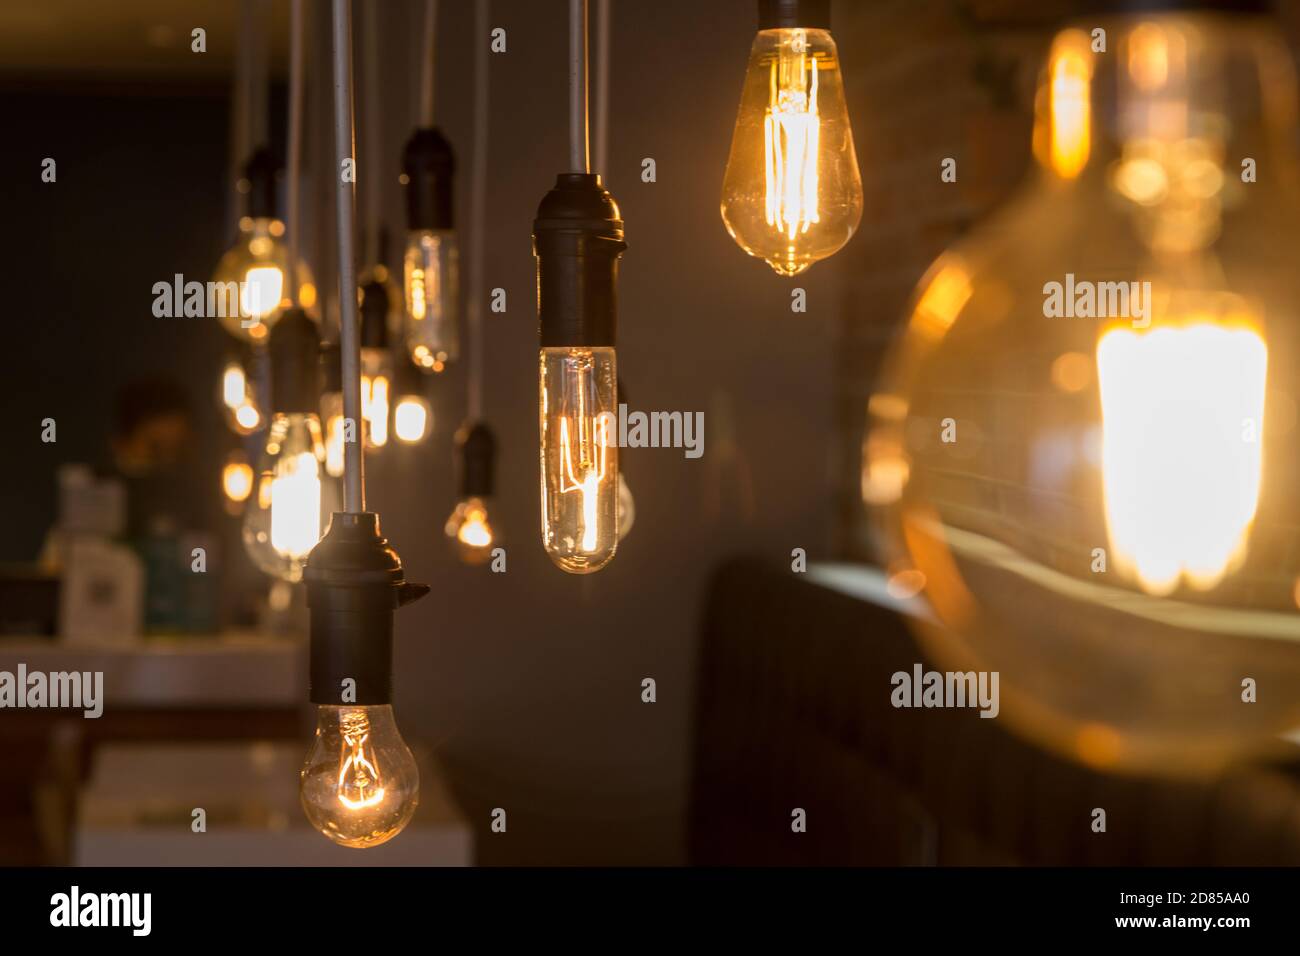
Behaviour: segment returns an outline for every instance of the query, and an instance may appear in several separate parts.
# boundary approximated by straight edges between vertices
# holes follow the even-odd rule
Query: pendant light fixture
[[[407,230],[403,261],[404,276],[403,335],[405,347],[414,365],[428,373],[440,372],[459,355],[459,281],[458,242],[455,230],[453,182],[456,163],[451,145],[434,123],[434,77],[437,1],[425,0],[423,42],[418,94],[419,124],[404,147],[402,181],[405,186],[407,206]]]
[[[305,572],[311,621],[310,694],[318,709],[317,731],[300,776],[300,799],[308,819],[324,836],[346,847],[368,847],[382,844],[400,832],[411,819],[418,801],[418,767],[397,728],[392,711],[392,635],[394,610],[428,593],[428,586],[406,583],[399,557],[380,533],[378,515],[365,511],[363,442],[356,440],[344,444],[344,511],[335,513],[325,536],[310,555]],[[340,287],[340,351],[344,417],[355,423],[361,419],[361,362],[354,241],[354,187],[340,178],[336,192]],[[335,154],[339,161],[352,158],[353,128],[349,0],[332,0]]]
[[[321,351],[321,373],[322,381],[321,404],[321,420],[324,433],[325,449],[325,465],[327,474],[333,478],[340,478],[344,472],[344,449],[345,433],[341,371],[341,352],[338,343],[324,345]]]
[[[749,254],[763,259],[780,275],[793,276],[840,249],[855,232],[861,217],[863,196],[836,46],[829,31],[830,0],[758,0],[759,29],[753,41],[723,185],[721,215],[732,238]]]
[[[410,445],[422,443],[429,437],[433,428],[433,416],[431,404],[426,396],[426,380],[406,357],[403,352],[394,356],[395,367],[392,419],[392,436],[403,444]]]
[[[459,486],[457,502],[445,525],[445,532],[461,560],[469,565],[486,563],[499,539],[490,520],[489,508],[494,492],[496,442],[490,427],[482,420],[483,386],[483,360],[482,303],[485,291],[484,272],[488,146],[489,90],[488,51],[485,42],[475,45],[474,130],[471,172],[471,251],[469,259],[469,294],[466,307],[469,336],[468,417],[456,436]],[[475,0],[475,36],[481,39],[488,34],[489,0]]]
[[[388,444],[389,437],[395,365],[389,337],[389,323],[393,305],[387,283],[373,276],[360,290],[361,328],[360,332],[362,405],[366,448],[378,452]]]
[[[585,0],[570,0],[570,171],[558,175],[554,188],[542,199],[534,224],[533,243],[536,258],[540,336],[539,375],[541,497],[543,544],[552,561],[565,572],[580,574],[600,570],[614,557],[618,539],[617,505],[618,471],[615,334],[618,261],[626,247],[618,205],[589,168],[587,113],[587,5]]]
[[[1095,768],[1207,774],[1273,746],[1300,721],[1297,596],[1300,463],[1294,434],[1300,391],[1299,271],[1296,70],[1281,30],[1239,5],[1198,13],[1154,9],[1079,22],[1057,34],[1040,77],[1032,149],[1037,163],[1019,195],[941,256],[922,280],[869,405],[861,485],[894,586],[922,594],[935,615],[916,626],[939,666],[1001,673],[1002,718],[1036,741]],[[1265,676],[1270,693],[1243,697],[1245,678]],[[1103,31],[1108,50],[1093,49]]]

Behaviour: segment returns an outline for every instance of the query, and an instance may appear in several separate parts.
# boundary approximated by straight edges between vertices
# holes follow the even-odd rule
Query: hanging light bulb
[[[255,565],[267,573],[291,582],[301,580],[304,561],[321,536],[322,474],[325,454],[318,414],[318,336],[314,325],[300,309],[287,312],[272,337],[272,404],[275,408],[259,467],[251,506],[246,510],[243,533],[246,548]]]
[[[331,343],[321,348],[321,378],[323,383],[320,412],[324,435],[326,473],[333,478],[342,477],[344,470],[344,445],[346,436],[341,375],[341,353],[338,343]]]
[[[404,355],[396,360],[396,372],[394,381],[395,393],[393,412],[393,435],[404,444],[416,444],[422,442],[431,434],[433,426],[432,407],[424,394],[425,384],[423,378]]]
[[[408,228],[404,257],[404,344],[412,362],[424,372],[440,372],[459,355],[459,279],[458,243],[454,225],[453,183],[455,163],[451,145],[437,128],[417,128],[404,149],[402,181],[407,189]]]
[[[361,287],[361,401],[366,447],[371,450],[380,450],[388,443],[393,390],[394,362],[389,343],[389,325],[392,303],[387,283],[373,279]]]
[[[615,337],[617,264],[626,246],[618,207],[595,174],[568,173],[558,176],[555,188],[542,200],[534,226],[534,248],[537,264],[541,347],[539,355],[541,492],[543,544],[552,561],[569,573],[590,573],[611,561],[618,545],[618,464]]]
[[[419,780],[417,764],[397,728],[391,709],[393,611],[427,594],[428,586],[406,583],[399,558],[382,536],[375,513],[334,513],[328,532],[310,556],[306,571],[311,624],[310,698],[318,707],[317,731],[300,776],[300,801],[309,820],[324,836],[344,846],[363,848],[380,845],[399,833],[411,819],[418,802]],[[341,703],[346,687],[349,703]]]
[[[495,439],[489,427],[483,421],[462,427],[457,436],[460,468],[460,493],[458,501],[445,526],[445,533],[452,542],[460,559],[466,564],[481,564],[488,560],[497,541],[489,519],[489,503],[494,492]]]
[[[258,430],[262,425],[262,417],[257,405],[255,391],[249,376],[254,357],[252,352],[246,351],[239,355],[233,355],[228,358],[222,369],[220,385],[220,399],[224,418],[228,427],[238,435],[248,435]]]
[[[272,328],[292,303],[292,290],[287,279],[290,271],[288,251],[283,241],[286,226],[276,215],[276,167],[269,151],[263,148],[257,151],[245,166],[241,189],[248,194],[247,213],[240,221],[240,233],[235,245],[222,256],[213,279],[224,292],[224,315],[217,316],[226,331],[241,341],[265,344]],[[310,272],[302,261],[297,264],[300,306],[310,311],[315,306],[315,291]]]
[[[759,0],[759,30],[752,45],[723,185],[721,214],[730,235],[748,254],[764,259],[779,274],[792,277],[839,250],[855,232],[862,213],[862,189],[846,105],[836,45],[829,32],[829,0]]]
[[[934,656],[954,669],[999,672],[1003,716],[1022,732],[1092,766],[1209,771],[1300,724],[1300,629],[1296,430],[1300,383],[1300,334],[1293,315],[1299,296],[1295,74],[1286,46],[1263,18],[1147,13],[1063,31],[1054,42],[1040,83],[1033,148],[1041,167],[1030,186],[990,223],[941,256],[924,278],[868,410],[861,482],[894,586],[923,596],[936,614],[920,631]],[[1094,55],[1089,34],[1101,25],[1111,51]],[[1243,703],[1246,678],[1271,691]]]
[[[254,472],[244,452],[239,449],[234,449],[229,454],[222,471],[222,486],[226,501],[227,511],[234,514],[241,512],[252,490],[254,482]]]

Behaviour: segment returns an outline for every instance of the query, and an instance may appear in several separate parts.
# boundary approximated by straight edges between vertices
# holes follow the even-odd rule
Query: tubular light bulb
[[[389,433],[390,400],[393,371],[392,357],[386,349],[363,348],[361,355],[362,374],[361,379],[361,412],[365,423],[366,447],[374,451],[387,445]]]
[[[752,45],[723,186],[721,216],[731,236],[748,254],[764,259],[779,275],[794,276],[840,249],[855,232],[862,213],[862,188],[846,105],[836,46],[827,29],[799,28],[760,29]]]
[[[484,498],[472,497],[459,501],[445,525],[445,533],[455,546],[458,556],[464,563],[477,565],[484,563],[490,558],[494,542],[494,534],[489,519],[487,503]]]
[[[1271,746],[1281,733],[1300,725],[1300,615],[1297,610],[1300,457],[1295,454],[1300,406],[1299,241],[1300,167],[1289,145],[1296,137],[1295,75],[1289,52],[1267,20],[1246,15],[1145,13],[1103,23],[1113,55],[1093,54],[1088,39],[1093,23],[1058,34],[1040,77],[1033,145],[1038,167],[1026,188],[987,225],[971,231],[925,274],[867,409],[861,488],[883,564],[892,580],[927,603],[934,615],[916,626],[931,655],[953,670],[999,672],[1003,718],[1023,735],[1096,768],[1202,773]],[[1256,181],[1243,177],[1242,156],[1274,170]],[[1246,676],[1273,690],[1243,704]]]
[[[304,561],[321,536],[322,492],[321,473],[325,455],[317,416],[313,414],[279,414],[273,418],[259,468],[252,506],[246,510],[243,533],[246,548],[254,563],[264,572],[291,582],[301,580]]]
[[[300,800],[309,822],[322,834],[340,845],[355,848],[375,847],[395,837],[409,822],[418,804],[419,778],[417,764],[396,726],[391,705],[355,706],[319,705],[316,733],[300,774]]]
[[[405,296],[404,327],[405,346],[412,362],[423,371],[433,373],[440,372],[459,355],[457,322],[458,306],[458,253],[455,233],[450,230],[419,230],[408,233],[404,259]]]
[[[618,477],[615,399],[616,381],[615,352],[613,348],[542,348],[540,357],[541,467],[544,548],[555,563],[569,573],[587,573],[600,569],[614,557],[618,540]]]

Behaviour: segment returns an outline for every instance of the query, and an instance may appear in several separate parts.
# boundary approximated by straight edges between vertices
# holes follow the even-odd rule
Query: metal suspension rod
[[[597,8],[596,63],[596,100],[594,165],[595,171],[608,181],[608,129],[609,107],[609,61],[611,0],[598,0]]]
[[[287,153],[287,226],[290,275],[286,277],[290,296],[295,305],[299,305],[299,257],[301,144],[303,120],[303,51],[304,39],[303,0],[292,0],[290,11],[289,122]]]
[[[341,163],[346,159],[355,167],[351,57],[350,0],[332,0],[332,49],[334,92],[334,135],[335,153],[339,164],[332,173],[337,176],[336,213],[339,254],[338,258],[340,323],[341,371],[345,420],[354,424],[353,440],[344,443],[344,488],[345,510],[350,513],[361,513],[365,510],[363,444],[361,410],[360,363],[355,245],[355,190],[354,175],[345,180]]]
[[[570,61],[569,68],[570,172],[590,173],[588,127],[587,0],[570,0]]]
[[[475,62],[474,131],[472,145],[471,194],[471,243],[469,267],[469,294],[467,312],[470,339],[468,412],[470,421],[477,421],[482,417],[483,361],[482,309],[486,220],[486,190],[489,110],[488,106],[489,78],[487,41],[489,17],[489,0],[477,0],[475,12]]]

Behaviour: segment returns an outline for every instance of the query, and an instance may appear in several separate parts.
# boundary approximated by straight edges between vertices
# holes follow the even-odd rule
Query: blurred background
[[[1091,5],[937,0],[833,4],[833,19],[864,193],[861,227],[841,253],[791,280],[737,249],[717,211],[756,16],[752,0],[611,2],[608,168],[601,171],[624,216],[628,246],[620,272],[619,372],[632,408],[705,413],[705,456],[691,461],[677,449],[629,449],[620,456],[638,518],[610,567],[588,577],[560,574],[538,543],[535,265],[529,239],[537,204],[566,163],[567,4],[492,0],[490,24],[505,31],[506,51],[492,56],[484,287],[505,289],[507,311],[484,314],[484,413],[499,443],[494,522],[509,559],[506,574],[459,563],[442,530],[457,495],[452,436],[466,417],[464,362],[430,381],[431,440],[367,456],[367,497],[412,579],[433,593],[397,616],[394,706],[399,724],[421,763],[425,798],[413,828],[366,862],[524,864],[1119,862],[1264,862],[1300,859],[1300,803],[1286,754],[1195,782],[1112,775],[1037,746],[971,713],[890,710],[889,675],[924,659],[903,619],[919,611],[879,570],[860,480],[867,405],[918,282],[936,257],[1009,196],[1028,172],[1038,72],[1058,26]],[[0,8],[0,101],[14,137],[4,156],[11,289],[7,344],[0,354],[9,450],[0,480],[9,526],[0,540],[10,611],[0,641],[0,669],[104,670],[108,697],[100,720],[49,712],[0,712],[0,736],[23,770],[0,781],[0,863],[357,862],[307,829],[296,804],[296,765],[310,738],[300,600],[250,564],[222,494],[222,467],[241,442],[226,429],[217,395],[230,339],[214,319],[154,317],[154,282],[209,278],[236,231],[241,144],[234,97],[242,5],[211,0],[53,0]],[[127,486],[125,535],[147,575],[145,634],[104,642],[61,641],[52,581],[38,565],[60,516],[60,484],[87,480],[72,464],[120,475]],[[421,2],[357,0],[353,32],[375,26],[377,84],[357,62],[358,165],[383,164],[375,182],[360,173],[359,201],[397,235],[405,227],[399,157],[414,120]],[[327,322],[336,311],[326,4],[309,2],[302,251],[315,273]],[[467,222],[474,56],[473,3],[439,3],[435,115],[459,159],[456,214]],[[267,48],[270,146],[283,158],[288,2],[252,3]],[[201,545],[209,557],[201,585],[168,563]],[[1093,839],[1086,823],[1094,806],[1118,808],[1109,838]],[[192,808],[207,808],[208,840],[200,854],[191,836]],[[1300,37],[1295,3],[1275,14],[1285,37]],[[949,155],[961,162],[956,184],[942,184],[936,170]],[[804,835],[790,832],[794,807],[815,822]],[[808,576],[789,573],[794,548],[808,555]],[[792,288],[806,289],[807,312],[791,312]],[[193,28],[206,29],[206,53],[190,52]],[[45,157],[57,160],[57,182],[40,181]],[[655,159],[657,181],[641,181],[643,159]],[[656,702],[642,702],[643,679],[656,681]],[[46,418],[57,423],[57,442],[41,441]],[[496,808],[508,814],[506,833],[491,829]],[[360,134],[375,111],[376,140]]]

